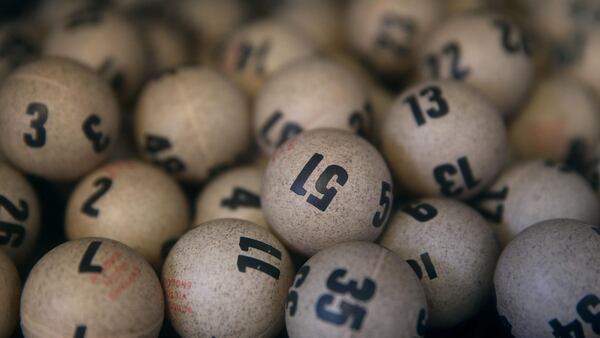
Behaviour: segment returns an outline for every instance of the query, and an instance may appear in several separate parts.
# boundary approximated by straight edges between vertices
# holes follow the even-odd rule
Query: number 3
[[[35,130],[35,134],[30,134],[28,133],[24,134],[24,140],[26,144],[30,147],[35,148],[39,148],[44,146],[46,142],[46,130],[44,126],[47,121],[48,115],[48,110],[45,104],[35,102],[29,104],[26,111],[26,114],[36,117],[30,122],[30,127]]]

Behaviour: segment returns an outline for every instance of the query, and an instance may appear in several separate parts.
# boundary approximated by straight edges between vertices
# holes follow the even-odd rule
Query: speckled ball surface
[[[43,51],[46,55],[67,57],[78,61],[98,71],[111,85],[116,92],[125,100],[130,99],[139,88],[145,76],[147,59],[141,35],[137,32],[135,26],[124,17],[111,11],[84,8],[69,15],[64,21],[54,26],[45,40]]]
[[[162,275],[171,322],[178,333],[185,337],[273,337],[282,329],[287,291],[293,281],[293,264],[284,246],[265,228],[246,221],[234,219],[221,219],[206,223],[188,232],[175,244],[164,265]]]
[[[365,242],[346,242],[321,251],[306,262],[300,269],[288,294],[286,309],[286,325],[290,338],[329,337],[393,337],[397,338],[423,336],[427,314],[427,305],[423,288],[407,263],[398,255],[376,244]]]
[[[596,308],[600,302],[600,250],[600,227],[569,219],[556,219],[535,224],[518,235],[503,251],[497,265],[494,278],[498,312],[512,328],[512,334],[517,337],[598,337],[600,333],[600,317]]]
[[[3,81],[0,91],[0,147],[10,162],[23,171],[52,180],[68,181],[76,179],[95,167],[107,157],[117,137],[120,122],[119,110],[115,96],[107,84],[92,70],[76,62],[61,58],[42,58],[18,69]]]
[[[107,164],[85,177],[77,186],[70,197],[66,212],[65,233],[70,240],[88,237],[104,237],[122,242],[135,250],[156,268],[159,269],[170,247],[188,228],[190,220],[188,203],[184,194],[174,179],[157,168],[139,161],[125,160]]]
[[[266,78],[274,72],[301,59],[315,54],[316,46],[299,30],[278,21],[266,19],[268,20],[258,21],[241,28],[231,35],[226,43],[222,60],[222,67],[226,74],[240,84],[245,91],[253,96],[260,90]]]
[[[399,185],[416,196],[443,196],[464,199],[471,197],[490,184],[506,163],[508,156],[508,143],[506,129],[499,113],[492,105],[479,94],[461,83],[453,82],[428,81],[413,86],[396,99],[384,121],[382,134],[383,142],[383,152]]]
[[[387,73],[400,73],[408,71],[414,64],[418,52],[417,48],[423,44],[425,38],[434,26],[438,24],[444,11],[442,2],[434,0],[355,0],[350,2],[346,18],[346,39],[351,47],[377,69]]]
[[[183,31],[173,26],[173,23],[166,20],[160,20],[142,19],[137,22],[137,26],[141,31],[149,55],[148,68],[148,74],[156,74],[166,69],[173,68],[190,63],[192,55],[188,40]]]
[[[0,301],[2,305],[0,309],[0,337],[10,337],[15,329],[19,316],[19,302],[21,290],[21,284],[19,274],[9,256],[0,249]]]
[[[362,138],[347,131],[332,129],[316,129],[301,134],[282,145],[270,160],[264,175],[262,193],[263,210],[268,223],[272,229],[290,249],[307,256],[313,255],[318,251],[337,243],[354,240],[373,241],[379,236],[389,216],[392,206],[392,183],[389,171],[384,160],[374,147]]]
[[[26,338],[88,337],[158,337],[164,314],[164,302],[160,282],[151,266],[140,256],[128,247],[118,242],[107,239],[88,238],[67,242],[55,248],[45,255],[34,267],[25,283],[21,301],[21,327]]]
[[[217,1],[209,0],[182,0],[170,3],[166,7],[173,11],[174,16],[188,29],[192,32],[196,45],[196,61],[203,64],[214,65],[218,64],[223,42],[233,31],[241,25],[247,15],[246,10],[246,1],[238,0],[221,0]]]
[[[229,170],[219,175],[205,186],[199,195],[196,200],[196,213],[192,226],[195,227],[212,220],[226,218],[233,218],[242,219],[263,226],[268,227],[261,208],[261,192],[263,176],[263,169],[256,166],[245,166]]]
[[[433,327],[452,327],[476,315],[492,294],[492,284],[494,269],[500,250],[492,229],[486,220],[470,207],[458,201],[440,198],[430,198],[416,201],[406,205],[393,216],[379,240],[379,244],[400,255],[413,268],[423,285],[429,306],[429,317],[426,324]]]
[[[372,105],[359,78],[339,64],[322,58],[310,58],[298,62],[272,75],[263,87],[256,99],[253,120],[254,135],[263,152],[270,155],[274,152],[276,148],[295,135],[303,131],[320,128],[334,128],[353,131],[366,136],[371,134]]]
[[[4,23],[0,25],[0,48],[2,52],[0,54],[0,81],[13,70],[19,66],[31,60],[37,56],[38,48],[36,39],[26,30],[19,24],[10,24]]]
[[[600,139],[600,107],[591,91],[578,81],[567,77],[554,76],[546,79],[539,83],[521,112],[516,116],[511,125],[509,134],[512,148],[517,156],[521,158],[541,158],[559,161],[565,160],[570,156],[577,156],[587,160],[592,156],[593,148]]]
[[[462,81],[476,89],[492,102],[505,116],[512,115],[526,97],[529,89],[533,82],[534,69],[530,54],[530,48],[528,38],[524,32],[509,18],[494,14],[483,14],[475,12],[461,15],[449,19],[442,24],[436,27],[422,48],[420,60],[420,73],[422,78],[431,79],[444,79]]]
[[[581,176],[562,165],[558,165],[542,161],[526,161],[512,166],[502,173],[492,186],[482,193],[477,199],[477,208],[491,221],[496,223],[493,227],[499,240],[504,246],[519,233],[531,225],[543,221],[558,218],[568,218],[575,219],[593,224],[600,222],[600,212],[598,208],[598,198],[590,186]]]
[[[219,73],[209,68],[198,66],[193,67],[184,67],[164,72],[146,85],[137,104],[134,123],[134,131],[137,145],[144,158],[179,178],[188,181],[202,181],[217,167],[230,163],[248,147],[250,142],[250,116],[246,99],[241,91],[231,82]]]
[[[339,48],[343,41],[343,23],[344,3],[336,0],[292,0],[284,3],[275,13],[276,18],[295,27],[303,32],[322,49],[329,50]]]
[[[0,243],[0,251],[4,251],[17,265],[23,264],[30,256],[36,244],[40,228],[40,208],[36,192],[24,176],[7,163],[0,161],[0,204],[3,211],[0,215],[0,232],[2,240]]]

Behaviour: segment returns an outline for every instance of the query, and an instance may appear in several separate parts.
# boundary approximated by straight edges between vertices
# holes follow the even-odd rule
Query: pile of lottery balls
[[[600,0],[305,0],[271,1],[215,0],[116,0],[112,1],[48,0],[23,2],[20,11],[0,22],[0,338],[109,337],[521,337],[600,338]]]

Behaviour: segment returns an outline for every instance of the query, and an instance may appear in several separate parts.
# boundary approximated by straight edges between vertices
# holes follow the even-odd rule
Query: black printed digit
[[[46,143],[46,133],[45,124],[48,118],[48,110],[46,105],[36,102],[34,102],[29,104],[26,110],[26,114],[32,116],[33,118],[30,123],[30,127],[34,130],[34,133],[24,133],[24,139],[25,143],[30,147],[34,148],[38,148],[43,147]]]
[[[440,192],[445,196],[450,197],[454,197],[460,195],[464,190],[464,188],[471,190],[479,185],[480,181],[474,177],[469,163],[467,157],[460,157],[457,162],[458,166],[449,163],[440,165],[434,168],[433,175],[440,188]],[[451,178],[460,172],[462,176],[464,184],[455,188],[456,182]]]
[[[238,271],[245,273],[247,268],[251,268],[262,272],[278,280],[280,275],[280,270],[276,267],[264,261],[245,255],[238,255],[237,263]],[[282,253],[278,250],[270,245],[254,239],[246,237],[240,237],[239,246],[243,251],[248,252],[251,247],[266,253],[280,261]]]
[[[255,47],[252,43],[244,42],[241,43],[239,49],[239,56],[237,64],[237,70],[242,71],[246,69],[250,64],[254,63],[255,65],[254,69],[257,74],[264,74],[265,68],[266,58],[271,48],[271,44],[270,40],[266,40],[256,46]]]
[[[420,258],[421,262],[429,279],[432,280],[438,276],[432,261],[428,253],[426,252],[422,254],[421,253]],[[411,267],[414,271],[419,279],[422,279],[423,275],[423,271],[418,261],[411,259],[405,260]]]
[[[0,245],[9,245],[12,247],[19,247],[23,243],[26,233],[26,231],[23,225],[4,221],[0,221]],[[13,241],[13,235],[15,236]]]
[[[81,326],[77,326],[74,334],[74,338],[85,338],[86,332],[87,331],[87,327],[84,325],[79,325]]]
[[[416,24],[412,18],[400,16],[394,13],[385,13],[381,18],[377,35],[375,41],[376,46],[382,49],[387,50],[399,58],[410,55],[410,49],[416,30]],[[396,38],[400,35],[402,35],[402,39]]]
[[[477,196],[476,203],[480,203],[486,201],[498,201],[498,204],[493,212],[486,209],[482,207],[476,207],[480,214],[489,221],[494,223],[498,223],[502,221],[504,209],[504,202],[508,196],[509,190],[508,186],[504,186],[501,190],[497,191],[485,191]]]
[[[23,243],[26,232],[25,226],[23,224],[19,224],[6,221],[0,221],[0,245],[9,245],[12,247],[18,247]],[[6,210],[7,213],[16,221],[21,222],[25,222],[29,215],[29,208],[27,202],[21,199],[18,200],[18,206],[17,206],[4,196],[0,194],[0,207]]]
[[[339,282],[347,273],[347,269],[335,269],[330,275],[326,283],[327,287],[331,290],[338,293],[343,294],[350,293],[351,296],[357,300],[366,301],[372,298],[375,293],[376,285],[374,281],[369,278],[365,278],[360,288],[358,284],[355,280],[351,280],[346,283]]]
[[[600,335],[600,299],[596,295],[592,294],[588,294],[579,301],[576,306],[577,313],[584,322],[590,324],[594,333]],[[590,311],[595,308],[594,312]]]
[[[100,177],[94,181],[94,186],[100,188],[96,191],[86,200],[82,206],[81,211],[85,214],[91,217],[98,217],[100,211],[94,205],[97,201],[109,191],[112,186],[113,180],[107,177]]]
[[[152,163],[163,168],[167,172],[171,174],[179,173],[185,171],[186,167],[184,162],[179,158],[175,156],[170,156],[163,159],[159,159],[158,156],[164,152],[172,148],[171,143],[168,138],[162,136],[147,134],[145,138],[145,150],[149,155],[152,159]]]
[[[328,307],[335,301],[335,296],[331,294],[327,293],[320,296],[316,305],[316,312],[318,317],[322,320],[339,326],[344,325],[351,319],[350,326],[351,329],[357,331],[362,327],[362,323],[367,314],[367,309],[358,304],[352,304],[343,299],[339,304],[339,311],[333,311]],[[327,288],[333,292],[342,295],[349,293],[352,298],[364,302],[369,301],[374,295],[376,291],[376,283],[368,277],[364,279],[360,287],[357,281],[351,280],[345,283],[341,282],[340,279],[344,278],[347,272],[347,269],[335,269],[328,278],[326,284]]]
[[[420,222],[427,222],[436,217],[438,213],[437,209],[431,205],[427,203],[420,203],[416,204],[410,204],[405,206],[401,208],[401,211],[405,212],[416,220]]]
[[[87,139],[91,141],[93,148],[96,153],[100,153],[108,147],[110,141],[108,136],[105,136],[102,132],[94,130],[96,129],[94,128],[100,126],[101,122],[101,118],[95,114],[92,114],[83,122],[82,129]]]
[[[12,218],[18,221],[23,222],[27,220],[29,213],[28,203],[24,200],[20,199],[18,201],[19,206],[17,206],[4,196],[0,194],[0,207],[5,209]]]
[[[373,217],[372,221],[372,225],[376,227],[380,227],[385,223],[389,216],[390,211],[392,206],[392,188],[390,183],[382,181],[382,185],[380,198],[379,205],[383,207],[383,211],[377,211]]]
[[[260,197],[256,194],[246,189],[238,187],[235,187],[231,197],[227,198],[221,200],[221,206],[228,208],[228,209],[235,210],[240,207],[255,208],[260,208],[261,204],[260,201]]]
[[[315,188],[322,196],[322,198],[310,193],[306,201],[320,210],[325,211],[337,193],[339,191],[334,187],[327,187],[330,181],[334,180],[340,186],[344,186],[348,179],[348,174],[346,170],[340,166],[336,165],[329,165],[321,174],[315,183]],[[296,195],[304,196],[307,192],[304,186],[307,181],[323,158],[323,154],[315,153],[309,160],[292,184],[290,188]]]
[[[291,317],[293,317],[297,311],[298,295],[296,289],[302,286],[308,275],[310,271],[310,266],[304,264],[299,270],[296,275],[294,284],[291,287],[286,300],[286,310],[288,310]]]
[[[351,329],[357,331],[362,327],[362,323],[367,313],[366,309],[358,305],[352,304],[342,300],[339,305],[340,312],[334,312],[328,309],[328,306],[334,302],[334,296],[330,294],[325,294],[320,297],[317,302],[316,307],[317,316],[321,319],[325,321],[339,326],[344,325],[351,317],[352,319],[350,326]]]
[[[431,54],[426,57],[425,63],[429,69],[431,78],[438,79],[441,77],[441,64],[443,59],[447,59],[450,65],[448,77],[455,80],[463,80],[470,74],[470,69],[461,64],[461,49],[459,44],[455,42],[450,42],[444,46],[440,55]]]
[[[104,78],[108,78],[110,84],[114,91],[118,93],[122,92],[125,85],[125,78],[123,74],[117,67],[114,62],[112,58],[107,58],[101,65],[98,70],[98,73],[102,75]]]
[[[429,102],[433,104],[433,106],[428,108],[424,113],[422,108],[416,95],[411,95],[404,99],[404,103],[408,104],[413,114],[417,126],[423,126],[426,122],[425,113],[431,118],[439,118],[445,116],[449,111],[449,106],[443,95],[442,90],[437,86],[430,86],[423,89],[419,92],[419,97],[427,98]]]
[[[500,38],[501,44],[503,48],[507,53],[512,54],[516,54],[522,52],[529,56],[530,52],[530,49],[528,45],[528,40],[525,34],[519,29],[506,20],[504,19],[498,18],[492,21],[493,26],[499,30],[500,34]]]
[[[289,121],[284,123],[282,128],[278,139],[274,142],[270,141],[269,135],[270,133],[280,121],[283,121],[283,113],[280,111],[275,111],[269,118],[261,128],[260,133],[261,137],[265,144],[270,145],[274,143],[277,146],[279,146],[286,142],[287,140],[300,133],[303,129],[300,125],[294,122]]]
[[[88,246],[80,262],[78,271],[81,273],[101,273],[103,270],[102,266],[96,265],[92,263],[96,254],[102,243],[101,241],[92,241]]]
[[[327,187],[330,181],[334,180],[340,186],[344,186],[348,179],[347,171],[343,168],[337,165],[330,165],[324,170],[315,183],[315,187],[318,192],[322,194],[322,197],[318,197],[313,194],[308,195],[307,201],[321,211],[325,211],[337,193],[339,191],[334,187]]]

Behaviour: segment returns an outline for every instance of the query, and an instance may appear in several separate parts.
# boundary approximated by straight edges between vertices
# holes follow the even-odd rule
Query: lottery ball
[[[99,10],[94,8],[86,8],[70,14],[64,22],[55,26],[50,32],[44,43],[44,54],[49,55],[67,57],[80,62],[94,69],[106,79],[120,96],[126,100],[131,98],[143,81],[146,70],[145,60],[147,59],[142,40],[135,27],[123,17],[110,11]]]
[[[287,290],[292,284],[294,271],[292,262],[284,246],[265,228],[246,221],[234,219],[221,219],[208,222],[186,233],[173,247],[163,267],[162,276],[170,318],[175,330],[183,337],[273,337],[280,331],[283,325]]]
[[[597,22],[597,14],[600,9],[597,1],[591,0],[566,1],[562,0],[520,0],[516,2],[523,8],[529,24],[533,27],[538,35],[543,39],[553,43],[559,43],[571,40],[580,32],[592,28]]]
[[[10,337],[14,330],[18,321],[19,313],[19,302],[21,290],[21,284],[18,272],[10,257],[0,249],[0,301],[3,305],[0,309],[0,337]]]
[[[423,44],[425,38],[434,26],[438,24],[443,13],[443,3],[436,0],[353,0],[349,6],[346,22],[346,39],[351,47],[377,69],[382,72],[389,73],[400,73],[408,71],[414,64],[418,47]]]
[[[396,99],[384,121],[382,134],[383,152],[391,167],[398,184],[411,193],[418,196],[443,196],[464,199],[471,197],[490,184],[506,163],[508,154],[508,145],[506,129],[499,112],[480,95],[463,84],[451,82],[428,81],[416,85],[408,89]]]
[[[196,214],[192,226],[198,226],[206,222],[217,219],[228,218],[233,218],[245,220],[263,226],[268,227],[261,208],[261,189],[263,177],[263,170],[257,166],[245,166],[232,169],[222,173],[216,177],[205,186],[196,200]]]
[[[322,49],[329,50],[339,48],[343,40],[342,27],[343,20],[342,16],[343,10],[342,5],[333,0],[292,0],[284,3],[275,13],[276,18],[299,29]]]
[[[311,58],[296,63],[272,75],[263,87],[256,99],[253,120],[254,133],[258,144],[266,154],[272,155],[276,148],[293,136],[307,130],[327,127],[354,131],[364,136],[370,134],[372,107],[365,88],[356,76],[342,66],[334,62],[319,58]]]
[[[570,218],[594,224],[600,222],[600,212],[598,208],[598,199],[591,187],[581,176],[562,164],[555,164],[539,160],[519,163],[509,168],[495,181],[493,185],[476,198],[477,207],[487,219],[495,223],[494,229],[500,242],[505,245],[519,233],[531,225],[543,221],[558,218]]]
[[[116,92],[125,100],[130,99],[138,89],[144,78],[146,70],[146,54],[141,36],[137,31],[134,25],[118,14],[113,12],[90,7],[72,13],[62,22],[56,25],[50,32],[44,43],[44,54],[49,55],[67,57],[78,61],[96,70],[108,81]]]
[[[13,70],[19,66],[31,60],[37,56],[38,48],[36,41],[32,36],[19,25],[4,24],[0,26],[0,81]]]
[[[487,98],[506,116],[513,114],[526,97],[529,89],[533,82],[533,64],[530,56],[531,52],[527,35],[511,20],[500,15],[469,13],[452,18],[440,25],[433,31],[425,44],[421,53],[419,70],[422,78],[427,79],[441,79],[461,81],[475,88]]]
[[[163,70],[187,64],[191,61],[191,51],[189,47],[189,43],[182,32],[165,20],[160,20],[152,19],[146,20],[142,19],[137,22],[144,38],[145,45],[148,50],[148,68],[150,74],[157,74]]]
[[[258,92],[267,77],[274,72],[302,59],[315,54],[316,46],[298,30],[290,26],[277,21],[267,20],[255,22],[243,27],[232,34],[225,44],[222,61],[222,66],[225,73],[241,85],[247,93],[253,96]]]
[[[452,327],[475,315],[489,298],[492,293],[492,283],[495,264],[500,252],[498,243],[488,222],[473,209],[458,201],[440,198],[429,198],[407,204],[394,215],[379,240],[379,244],[398,254],[409,263],[419,278],[424,288],[429,307],[428,325],[434,327]]]
[[[77,179],[106,159],[118,134],[120,119],[117,101],[109,86],[92,70],[76,62],[61,58],[52,58],[46,57],[30,63],[18,69],[3,81],[0,91],[0,146],[7,159],[18,168],[30,174],[41,176],[50,180],[68,181]]]
[[[530,227],[517,236],[502,252],[495,271],[494,280],[498,312],[515,337],[598,337],[600,333],[600,314],[597,310],[600,299],[600,250],[600,227],[569,219],[555,219],[538,223]]]
[[[188,181],[200,181],[205,179],[212,170],[231,162],[244,151],[250,142],[250,118],[246,99],[241,90],[223,76],[212,69],[198,66],[168,70],[152,80],[145,86],[138,101],[134,121],[134,133],[138,147],[144,158],[179,178]]]
[[[538,84],[522,110],[512,122],[509,132],[512,149],[519,158],[541,158],[559,161],[566,160],[570,157],[577,160],[590,159],[595,144],[600,140],[600,122],[599,107],[593,93],[586,87],[578,81],[567,77],[554,76],[543,80]]]
[[[4,251],[16,264],[21,265],[29,258],[36,243],[40,229],[40,208],[36,192],[32,187],[24,176],[5,162],[0,162],[0,205],[3,210],[0,214],[0,251]]]
[[[151,266],[140,256],[123,244],[108,239],[94,238],[87,238],[67,242],[55,248],[48,253],[35,265],[25,283],[21,301],[21,325],[25,338],[71,337],[158,337],[164,315],[164,302],[160,282]]]
[[[196,44],[196,61],[204,64],[213,65],[217,65],[220,50],[225,39],[237,28],[241,25],[246,16],[246,1],[236,0],[182,0],[169,3],[167,7],[172,10],[175,18],[181,24],[190,31]]]
[[[291,250],[310,256],[323,249],[337,243],[355,240],[374,241],[382,231],[392,207],[392,185],[391,176],[384,160],[374,147],[360,137],[346,131],[331,129],[318,129],[302,133],[283,144],[273,156],[267,166],[263,180],[262,193],[263,210],[267,221],[273,230]]]
[[[88,237],[103,237],[119,241],[131,247],[155,267],[159,269],[171,246],[189,228],[189,207],[185,196],[175,180],[159,169],[139,161],[130,160],[114,162],[104,165],[85,177],[76,187],[69,199],[66,213],[65,230],[68,239],[76,239]]]
[[[292,286],[289,290],[286,307],[286,326],[290,338],[329,337],[393,337],[397,338],[423,336],[427,314],[427,305],[423,288],[407,263],[398,255],[378,245],[367,242],[346,242],[321,251],[307,261],[299,270]]]

